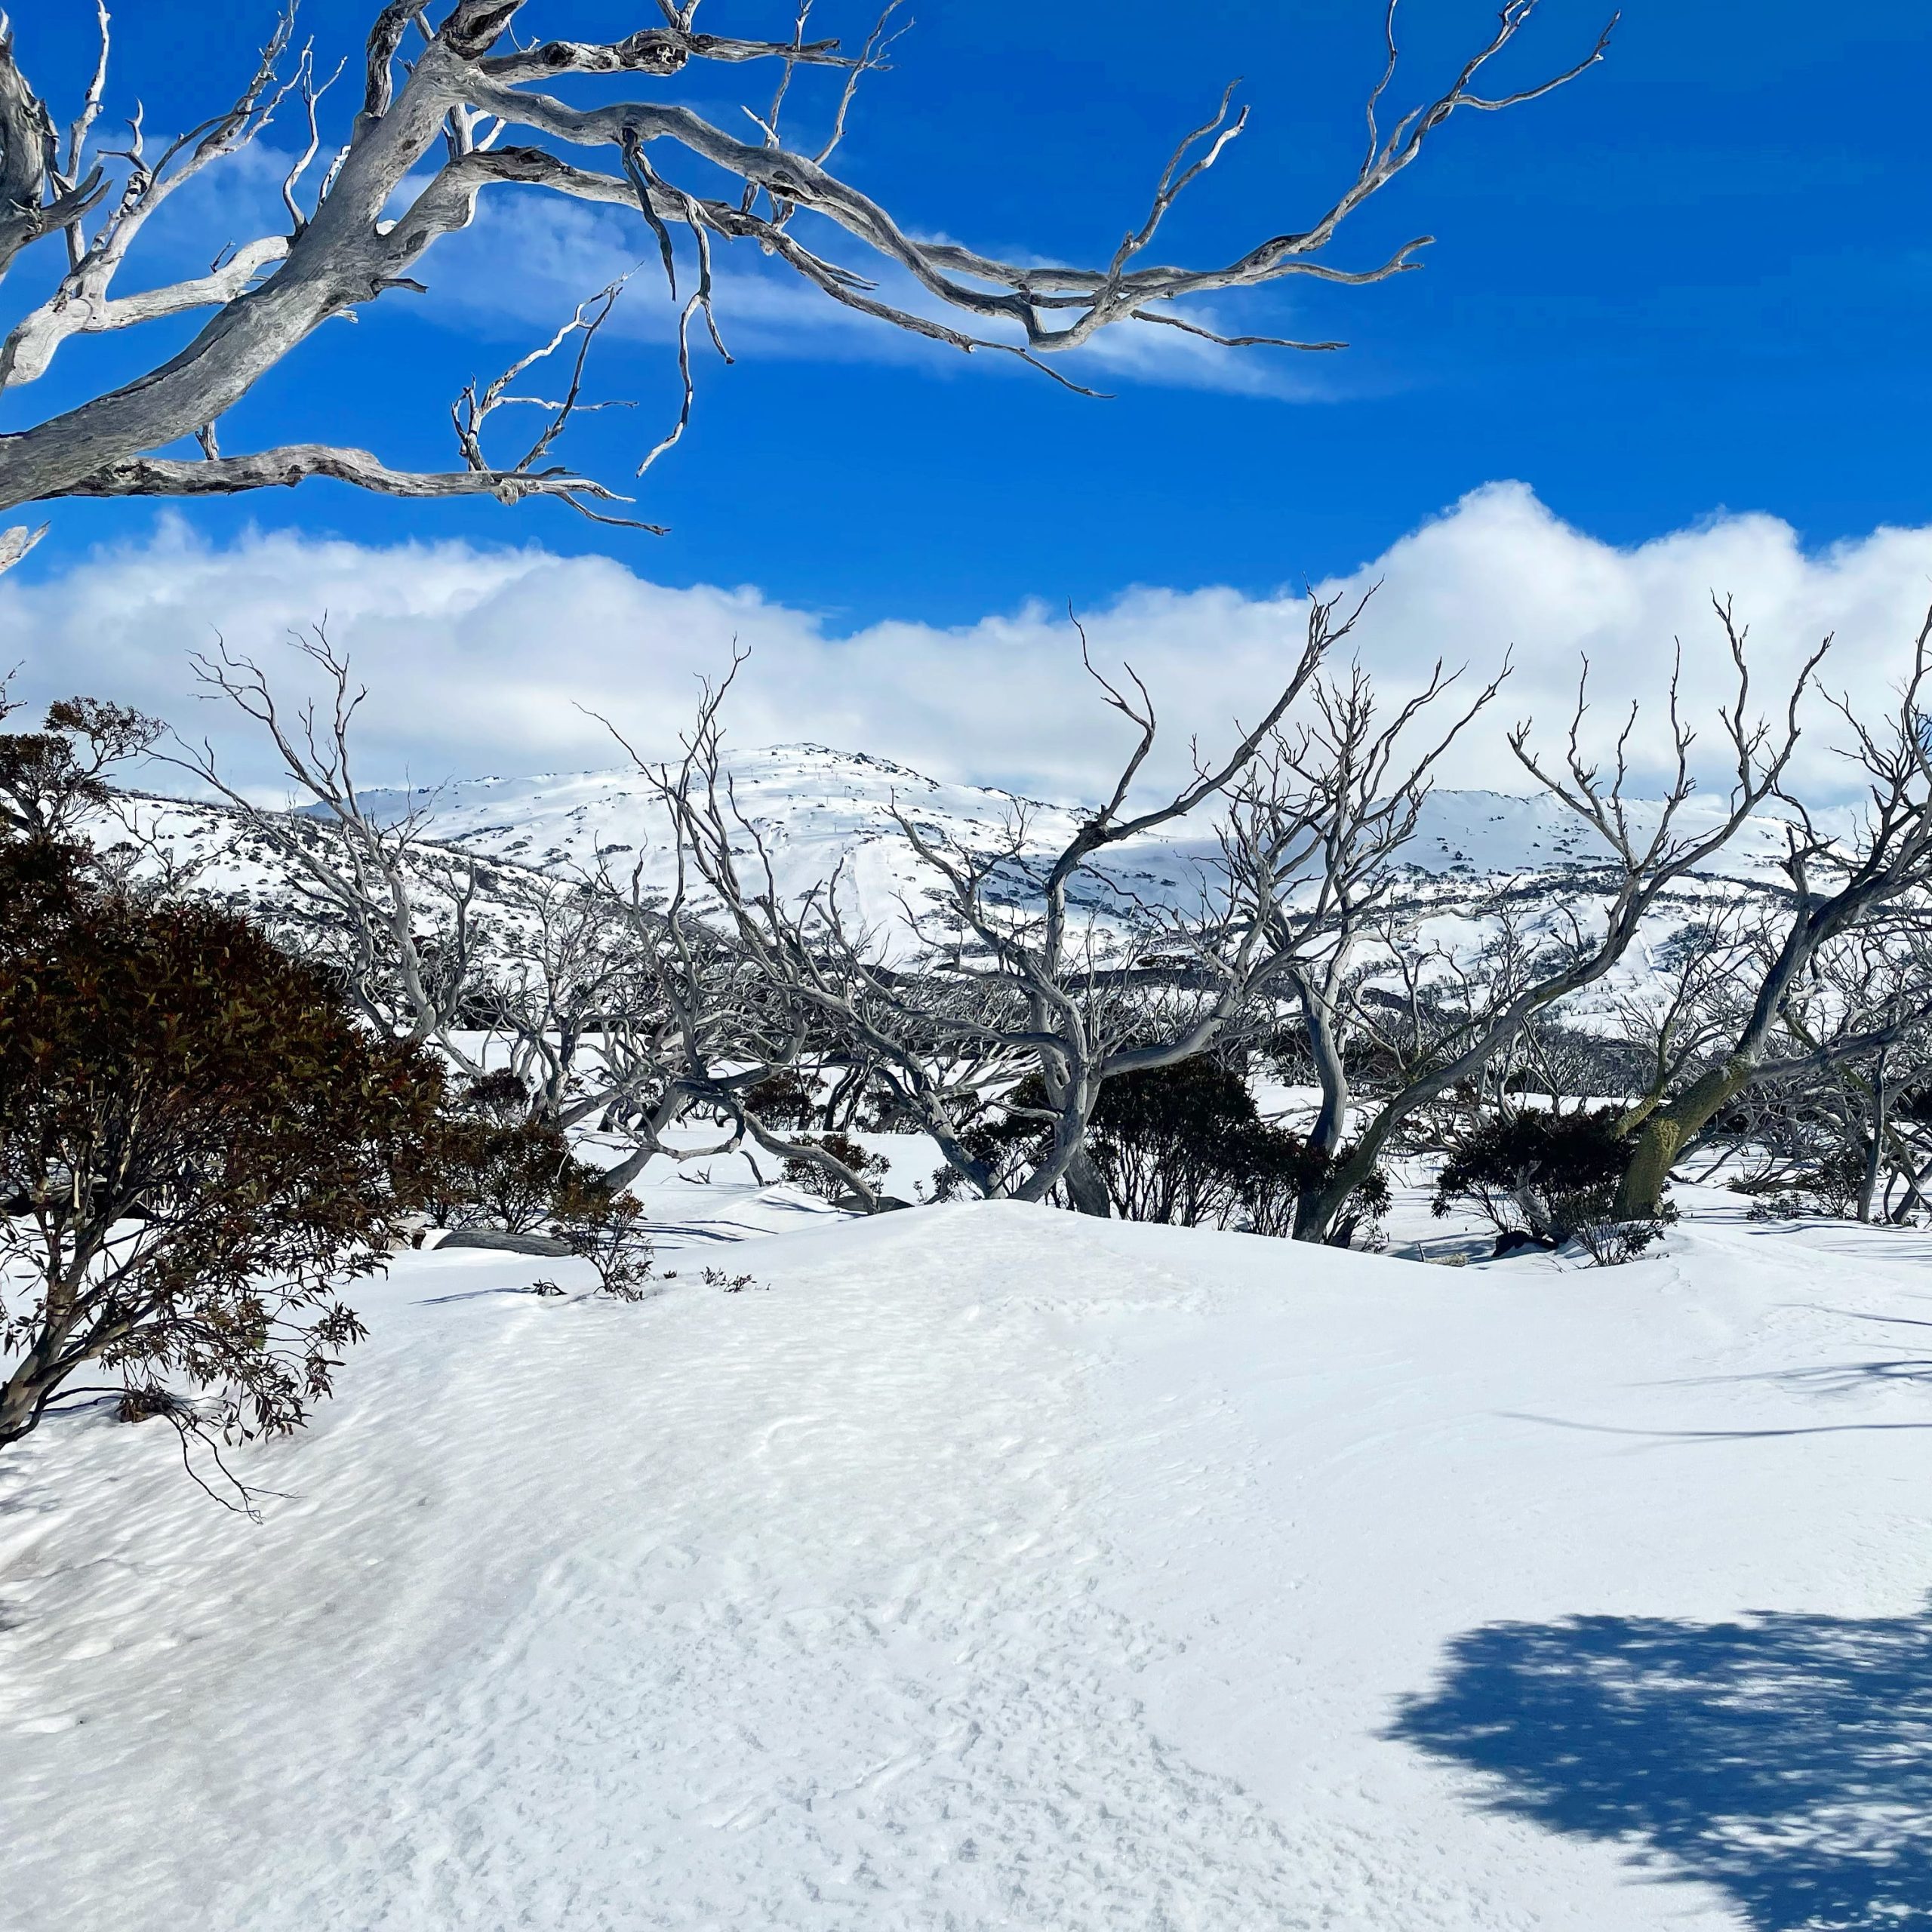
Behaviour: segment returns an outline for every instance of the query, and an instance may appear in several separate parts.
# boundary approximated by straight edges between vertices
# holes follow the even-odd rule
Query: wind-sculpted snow
[[[220,1511],[183,1478],[172,1435],[86,1410],[57,1418],[0,1466],[0,1924],[247,1932],[758,1927],[801,1932],[1297,1928],[1334,1932],[1864,1932],[1921,1924],[1932,1890],[1932,1703],[1925,1236],[1838,1227],[1767,1229],[1694,1214],[1660,1255],[1607,1272],[1534,1259],[1454,1270],[1242,1237],[1094,1221],[1010,1203],[914,1211],[860,1224],[752,1184],[657,1189],[673,1281],[641,1306],[531,1296],[530,1264],[469,1252],[410,1254],[361,1297],[373,1331],[304,1434],[235,1455],[268,1497],[259,1527]],[[734,1233],[727,1263],[760,1285],[725,1294],[694,1273]]]

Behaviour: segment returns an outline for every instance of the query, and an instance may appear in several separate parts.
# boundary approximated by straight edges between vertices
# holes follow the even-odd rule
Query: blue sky
[[[1927,517],[1924,298],[1932,283],[1932,221],[1919,134],[1932,15],[1899,0],[1850,8],[1635,0],[1604,64],[1559,95],[1502,117],[1463,116],[1340,245],[1355,263],[1417,232],[1438,235],[1423,271],[1377,288],[1257,297],[1220,312],[1244,325],[1345,334],[1354,346],[1331,358],[1256,350],[1238,371],[1108,376],[1117,399],[1084,401],[1024,373],[932,353],[806,310],[724,325],[741,343],[737,367],[705,366],[694,431],[648,481],[647,511],[673,526],[665,540],[597,531],[549,507],[407,509],[316,485],[186,513],[214,537],[253,524],[377,539],[410,534],[608,551],[663,584],[742,582],[848,625],[891,616],[960,623],[1029,597],[1092,604],[1134,583],[1266,587],[1352,568],[1473,486],[1516,477],[1581,529],[1627,544],[1726,509],[1770,510],[1814,543]],[[1098,258],[1137,210],[1173,137],[1238,73],[1253,125],[1174,223],[1173,251],[1209,255],[1304,218],[1351,165],[1378,29],[1371,3],[1047,5],[1012,32],[959,0],[927,0],[895,63],[862,99],[844,168],[914,225],[1007,249]],[[448,396],[535,333],[534,315],[491,314],[500,235],[430,257],[431,301],[400,296],[310,344],[229,422],[229,447],[328,430],[403,461],[445,461]],[[118,104],[139,90],[155,128],[217,101],[266,13],[254,0],[146,0],[117,23]],[[611,342],[597,367],[605,392],[639,399],[578,436],[578,458],[617,476],[673,405],[669,366],[657,342]],[[1489,10],[1458,0],[1410,0],[1408,88],[1418,89],[1484,29]],[[1518,78],[1573,58],[1601,22],[1589,0],[1549,0],[1510,57]],[[44,85],[85,58],[82,8],[32,9],[19,23],[23,55]],[[152,521],[146,507],[69,506],[33,567],[44,575],[103,537]],[[83,344],[8,408],[10,424],[122,364],[122,347]],[[537,0],[530,24],[593,36],[635,24],[638,0]],[[352,53],[369,8],[324,0],[303,16],[322,48]],[[713,69],[699,97],[721,115],[761,95],[738,70]],[[751,0],[709,0],[714,29],[773,26]],[[205,207],[168,238],[191,257],[211,229]],[[17,303],[45,266],[27,257],[8,291]],[[531,196],[519,220],[550,226],[557,205]],[[827,27],[863,26],[860,11],[820,6]],[[662,306],[641,281],[628,301]]]
[[[1215,303],[1221,328],[1349,340],[1342,355],[1220,352],[1149,329],[1078,371],[1116,394],[1089,401],[1001,360],[961,358],[853,318],[753,260],[725,260],[718,309],[737,366],[701,357],[693,431],[641,486],[664,539],[595,528],[553,506],[402,505],[321,485],[168,510],[134,503],[57,505],[48,540],[0,583],[0,666],[20,660],[28,699],[85,688],[214,734],[238,776],[272,783],[259,745],[196,700],[187,656],[217,632],[257,654],[323,615],[372,686],[364,772],[371,781],[581,768],[611,756],[588,706],[669,749],[700,677],[753,647],[734,697],[741,742],[811,738],[1044,795],[1092,793],[1118,755],[1115,721],[1090,701],[1065,615],[1077,605],[1100,653],[1149,673],[1174,754],[1251,709],[1294,644],[1303,580],[1360,589],[1386,579],[1355,641],[1392,691],[1443,656],[1486,674],[1513,652],[1511,715],[1566,718],[1580,652],[1596,664],[1604,716],[1660,691],[1681,636],[1690,696],[1708,710],[1730,674],[1708,598],[1734,592],[1771,679],[1834,629],[1838,674],[1863,701],[1884,701],[1932,585],[1924,309],[1932,281],[1932,215],[1920,134],[1932,14],[1897,0],[1841,9],[1635,0],[1605,62],[1560,94],[1501,116],[1461,115],[1343,237],[1331,260],[1366,266],[1417,233],[1437,236],[1421,271],[1364,290],[1294,285]],[[1140,212],[1171,145],[1239,75],[1251,125],[1163,231],[1169,257],[1217,260],[1312,217],[1354,170],[1380,40],[1376,0],[1051,5],[1005,21],[959,0],[924,0],[891,71],[868,83],[840,162],[909,227],[1017,256],[1102,261]],[[426,259],[426,297],[397,294],[315,337],[223,423],[228,451],[313,436],[366,445],[397,466],[451,466],[448,402],[466,379],[492,376],[649,245],[625,217],[518,190]],[[226,102],[268,21],[262,0],[128,0],[109,104],[143,98],[152,134]],[[585,420],[567,450],[585,469],[620,485],[676,408],[667,300],[644,274],[597,347],[592,389],[638,405]],[[180,198],[148,237],[154,281],[203,270],[216,246],[275,229],[288,128]],[[1479,0],[1404,0],[1401,105],[1438,86],[1494,20]],[[147,365],[162,334],[70,343],[47,378],[0,404],[14,424]],[[1587,50],[1606,15],[1583,0],[1548,0],[1496,79],[1521,85]],[[92,60],[78,3],[17,22],[28,71],[57,91]],[[614,38],[655,15],[647,0],[531,0],[525,32]],[[726,123],[769,90],[746,69],[714,68],[666,91]],[[371,0],[311,0],[302,18],[327,59],[358,54]],[[1459,747],[1449,783],[1519,784],[1494,731]],[[704,0],[714,31],[785,32],[782,5]],[[4,290],[16,311],[40,297],[51,251],[19,263]],[[819,0],[815,27],[863,33],[869,13]],[[1813,776],[1841,788],[1821,718]]]

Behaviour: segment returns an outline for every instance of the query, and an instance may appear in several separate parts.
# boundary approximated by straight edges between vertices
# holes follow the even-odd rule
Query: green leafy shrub
[[[1089,1124],[1086,1148],[1115,1211],[1125,1219],[1193,1226],[1229,1226],[1278,1238],[1291,1235],[1302,1193],[1321,1183],[1350,1150],[1327,1157],[1292,1131],[1262,1119],[1242,1075],[1212,1056],[1200,1055],[1165,1066],[1122,1075],[1106,1082]],[[1048,1106],[1043,1084],[1031,1075],[1015,1088],[1003,1111],[975,1123],[962,1137],[968,1150],[1008,1181],[1047,1157],[1051,1135],[1039,1115]],[[1386,1177],[1377,1169],[1361,1184],[1331,1238],[1337,1246],[1374,1241],[1391,1198]],[[951,1198],[961,1183],[950,1167],[934,1175],[934,1198]]]
[[[72,848],[32,838],[0,846],[0,1445],[27,1435],[58,1397],[103,1375],[119,1389],[128,1414],[166,1414],[182,1426],[246,1437],[293,1430],[331,1388],[343,1352],[363,1331],[338,1289],[378,1269],[420,1199],[414,1149],[434,1128],[443,1094],[440,1070],[421,1051],[376,1038],[356,1023],[330,983],[242,920],[207,906],[131,902],[90,884]]]
[[[1660,1239],[1675,1211],[1632,1220],[1615,1216],[1614,1198],[1630,1152],[1629,1142],[1617,1131],[1615,1109],[1561,1114],[1534,1109],[1490,1118],[1457,1144],[1438,1171],[1432,1210],[1441,1217],[1459,1199],[1474,1204],[1505,1239],[1524,1235],[1552,1247],[1576,1241],[1597,1266],[1611,1266],[1635,1258]]]
[[[1459,1199],[1475,1205],[1501,1232],[1518,1230],[1558,1243],[1569,1239],[1580,1221],[1604,1220],[1630,1152],[1627,1142],[1616,1132],[1614,1112],[1602,1109],[1559,1115],[1537,1109],[1491,1117],[1454,1146],[1438,1172],[1433,1210],[1439,1217]]]
[[[648,1232],[645,1209],[634,1195],[579,1183],[562,1191],[556,1199],[552,1226],[574,1254],[591,1264],[598,1275],[600,1292],[617,1300],[636,1302],[646,1297],[654,1266],[654,1249]]]
[[[809,1128],[818,1109],[814,1088],[792,1069],[781,1068],[771,1073],[749,1088],[744,1097],[747,1107],[768,1126],[780,1130],[801,1131]]]
[[[471,1083],[426,1134],[415,1156],[415,1168],[427,1211],[436,1224],[453,1229],[486,1227],[516,1234],[531,1232],[552,1221],[561,1201],[574,1194],[595,1192],[596,1172],[578,1158],[559,1128],[528,1114],[528,1091],[515,1074],[501,1069]]]
[[[844,1132],[835,1131],[805,1137],[807,1144],[819,1148],[871,1186],[883,1179],[889,1171],[889,1162]],[[851,1191],[837,1173],[803,1155],[794,1155],[786,1161],[782,1172],[785,1182],[827,1201],[837,1201],[848,1198]]]

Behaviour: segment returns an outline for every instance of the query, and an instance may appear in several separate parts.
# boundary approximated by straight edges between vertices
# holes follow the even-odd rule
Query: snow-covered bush
[[[1620,1266],[1640,1258],[1663,1237],[1668,1223],[1677,1217],[1668,1202],[1658,1217],[1626,1220],[1584,1220],[1573,1230],[1573,1241],[1589,1257],[1594,1266],[1601,1267]]]

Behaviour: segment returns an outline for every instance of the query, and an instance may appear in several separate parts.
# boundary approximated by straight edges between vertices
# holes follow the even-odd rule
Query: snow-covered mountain
[[[781,892],[790,896],[840,875],[843,903],[878,931],[906,933],[905,909],[931,897],[934,883],[895,820],[903,812],[933,839],[982,853],[1019,838],[1028,854],[1045,854],[1060,846],[1080,823],[1081,809],[990,787],[946,783],[887,760],[806,743],[734,752],[725,770],[736,807],[769,853]],[[445,852],[487,861],[478,897],[486,906],[504,875],[638,877],[646,891],[668,890],[675,875],[663,808],[643,775],[624,769],[455,782],[432,793],[373,790],[363,795],[372,813],[392,820],[414,810]],[[1404,861],[1414,898],[1438,906],[1424,936],[1460,953],[1472,950],[1495,921],[1480,905],[1504,898],[1531,923],[1555,918],[1573,903],[1604,851],[1595,835],[1556,800],[1480,790],[1441,790],[1430,795]],[[144,836],[194,869],[195,888],[271,915],[290,902],[285,864],[226,807],[141,796],[125,803]],[[1195,903],[1215,855],[1211,812],[1175,829],[1128,841],[1107,853],[1105,877],[1085,879],[1075,895],[1099,922],[1118,916],[1121,888],[1152,906]],[[1707,874],[1685,880],[1662,900],[1639,946],[1592,997],[1608,999],[1646,977],[1654,952],[1718,900],[1770,888],[1783,834],[1774,820],[1752,820]],[[1709,823],[1723,801],[1694,798],[1683,826]],[[1629,809],[1639,835],[1654,824],[1657,806],[1638,801]]]
[[[841,860],[855,869],[864,903],[884,904],[894,890],[921,884],[921,872],[892,816],[896,810],[966,848],[985,850],[1003,840],[1016,820],[1024,824],[1029,850],[1044,852],[1069,837],[1084,815],[1078,806],[1036,800],[997,788],[945,783],[888,760],[806,743],[736,752],[726,768],[739,811],[763,836],[781,868],[781,884],[800,887],[826,878]],[[434,835],[457,847],[549,871],[582,871],[644,855],[648,877],[655,877],[664,851],[664,813],[641,774],[625,768],[518,778],[486,777],[454,783],[434,792],[369,792],[365,803],[392,816],[413,807],[425,811]],[[1597,851],[1589,831],[1556,800],[1482,790],[1441,790],[1429,797],[1408,862],[1431,875],[1535,873],[1590,861]],[[1211,813],[1204,809],[1186,826],[1117,848],[1112,870],[1141,887],[1186,891],[1212,851]],[[1718,868],[1737,877],[1761,878],[1783,846],[1777,823],[1767,818],[1749,824]],[[1686,825],[1709,823],[1722,801],[1693,800]],[[1654,824],[1657,807],[1639,801],[1632,809],[1639,826]]]

